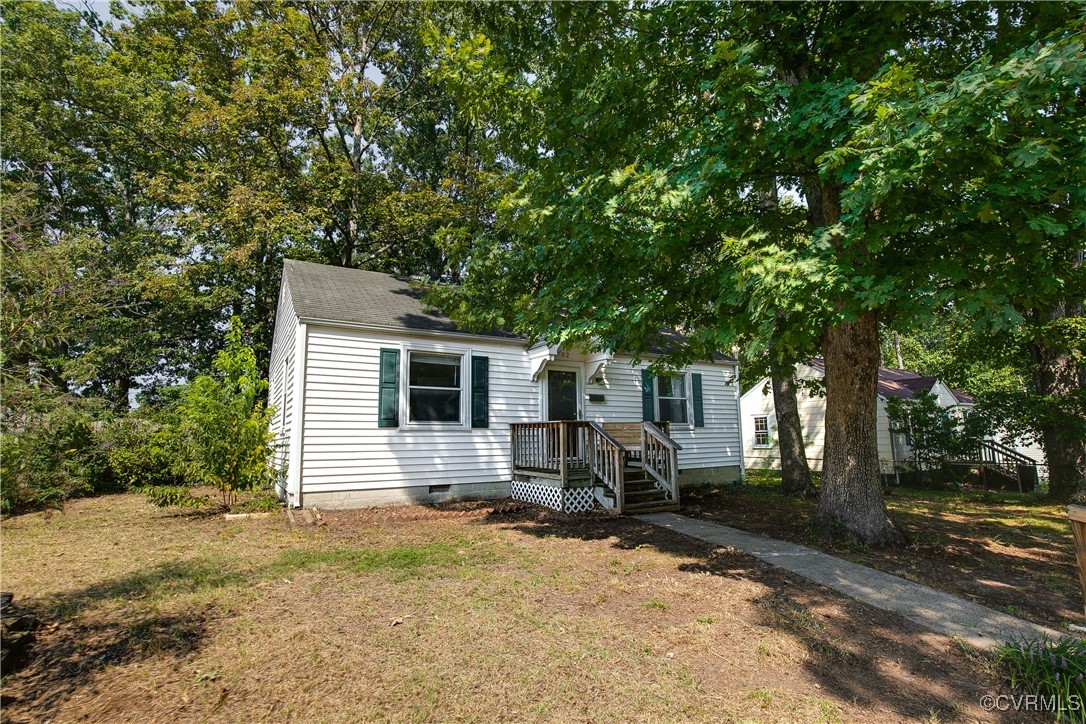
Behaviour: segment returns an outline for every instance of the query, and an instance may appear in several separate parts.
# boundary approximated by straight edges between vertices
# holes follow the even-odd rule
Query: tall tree
[[[99,245],[99,267],[112,269],[102,284],[113,302],[74,320],[69,334],[36,352],[39,363],[83,394],[107,396],[122,410],[136,389],[174,383],[208,370],[220,345],[222,326],[237,314],[262,364],[266,364],[283,258],[289,256],[435,279],[456,277],[437,238],[452,244],[493,217],[492,190],[503,185],[504,169],[483,129],[472,123],[433,77],[437,55],[426,39],[464,21],[462,6],[429,4],[225,3],[151,1],[113,7],[110,21],[38,1],[4,3],[0,39],[3,45],[4,192],[27,195],[28,215],[45,237],[91,239]]]
[[[797,397],[796,382],[791,376],[775,376],[771,380],[774,408],[776,412],[778,446],[781,464],[781,491],[784,495],[795,496],[812,496],[816,492],[813,484],[803,436],[802,423],[799,413]]]
[[[80,238],[97,246],[92,265],[84,271],[100,285],[97,295],[106,301],[92,313],[84,312],[66,322],[69,331],[49,349],[38,349],[34,360],[73,388],[106,396],[120,409],[126,409],[134,380],[160,372],[165,357],[187,356],[183,324],[176,320],[194,316],[184,302],[191,299],[185,275],[179,274],[176,260],[186,245],[162,221],[163,208],[149,199],[147,178],[170,168],[175,157],[161,124],[164,96],[141,76],[131,75],[110,62],[108,49],[86,16],[45,3],[5,3],[0,37],[6,59],[1,69],[5,96],[0,122],[4,128],[4,195],[25,194],[32,234],[61,247],[66,239]],[[15,247],[12,256],[29,252]]]
[[[875,420],[880,318],[913,319],[951,295],[972,302],[988,293],[991,273],[962,279],[956,244],[938,235],[887,233],[885,213],[877,202],[858,209],[852,189],[861,181],[893,185],[893,174],[863,164],[871,152],[852,143],[878,112],[857,101],[906,69],[927,83],[947,81],[985,54],[1002,58],[1067,22],[1068,7],[1009,6],[1005,21],[992,27],[992,5],[634,3],[602,6],[555,6],[503,9],[488,25],[493,41],[460,37],[450,61],[476,94],[491,98],[499,131],[509,126],[507,152],[525,167],[521,187],[501,207],[514,242],[483,239],[472,249],[465,287],[443,295],[453,313],[465,319],[504,318],[531,335],[638,350],[661,324],[682,324],[694,340],[670,359],[674,365],[743,339],[777,350],[777,363],[797,362],[820,346],[826,361],[826,456],[818,520],[823,531],[881,545],[903,539],[885,512],[880,485]],[[770,215],[751,211],[751,197],[767,177],[798,200],[800,244],[765,229]],[[471,301],[503,299],[493,313],[480,313]],[[1057,250],[1048,250],[1026,268],[1041,271]],[[510,98],[523,100],[512,115]]]
[[[1083,11],[1069,8],[1049,12],[1036,37],[1007,53],[982,55],[949,79],[923,83],[912,63],[883,72],[878,84],[859,97],[857,107],[871,120],[847,148],[834,153],[836,162],[852,163],[858,178],[845,199],[848,212],[871,227],[908,245],[923,243],[953,245],[959,251],[950,262],[940,265],[945,281],[933,290],[933,298],[954,299],[956,316],[999,336],[1026,359],[1017,366],[1029,380],[1029,394],[1018,399],[1045,448],[1050,477],[1050,494],[1064,500],[1077,489],[1086,495],[1086,393],[1083,389],[1086,318],[1082,315],[1086,289],[1081,230],[1086,226],[1086,190],[1082,170],[1086,154],[1086,123],[1082,95],[1086,79],[1086,37]],[[993,8],[996,37],[1029,18],[1012,5]]]
[[[127,14],[110,38],[131,73],[150,75],[174,91],[170,122],[182,150],[176,172],[157,178],[158,201],[178,210],[174,222],[199,251],[192,270],[223,297],[225,310],[242,318],[263,364],[267,360],[282,259],[288,256],[400,274],[441,278],[451,272],[435,237],[441,229],[467,223],[477,209],[450,193],[472,175],[502,175],[485,137],[457,114],[453,101],[430,78],[436,59],[423,38],[434,29],[458,22],[459,8],[425,3],[153,3]]]

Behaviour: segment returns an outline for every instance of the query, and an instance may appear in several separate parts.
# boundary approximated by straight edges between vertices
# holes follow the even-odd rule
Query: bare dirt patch
[[[893,488],[885,497],[890,516],[908,536],[906,547],[878,550],[822,541],[811,524],[818,501],[789,499],[775,492],[779,480],[771,475],[752,474],[748,486],[702,488],[683,494],[684,514],[809,546],[973,600],[983,605],[1064,631],[1068,622],[1082,623],[1082,602],[1075,564],[1073,539],[1065,508],[1030,496],[978,492],[950,493]]]
[[[64,513],[11,518],[3,524],[5,583],[47,623],[25,670],[4,680],[5,720],[19,721],[452,720],[617,720],[807,721],[1002,720],[977,705],[982,694],[1001,692],[1003,683],[986,659],[968,654],[953,642],[747,557],[629,519],[602,516],[572,517],[521,508],[438,520],[374,520],[368,511],[324,512],[326,525],[292,529],[283,517],[238,521],[158,512],[133,495],[72,502]]]

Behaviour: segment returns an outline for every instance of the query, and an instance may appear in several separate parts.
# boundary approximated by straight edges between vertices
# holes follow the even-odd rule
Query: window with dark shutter
[[[399,427],[399,379],[400,351],[396,349],[382,348],[380,352],[378,420],[378,427]]]
[[[438,423],[461,423],[461,365],[462,355],[415,352],[409,352],[407,404],[409,422]]]
[[[687,396],[684,376],[679,374],[660,377],[656,378],[658,410],[660,420],[672,423],[687,424]]]
[[[703,395],[702,384],[702,373],[691,373],[691,390],[693,406],[694,423],[695,427],[705,427]]]
[[[473,428],[485,428],[489,426],[488,414],[489,400],[489,382],[488,377],[489,359],[484,356],[471,356],[471,424]]]
[[[655,417],[653,387],[653,377],[648,369],[641,370],[642,386],[642,395],[643,417],[643,421],[654,421]]]

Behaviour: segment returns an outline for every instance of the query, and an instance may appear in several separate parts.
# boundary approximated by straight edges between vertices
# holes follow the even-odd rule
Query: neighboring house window
[[[461,423],[461,402],[462,386],[461,377],[462,355],[409,352],[408,369],[408,421],[415,422]]]
[[[770,447],[770,441],[769,420],[768,416],[756,416],[754,419],[754,447]]]
[[[657,377],[657,389],[659,420],[674,423],[687,423],[687,403],[684,375],[673,375],[675,376]]]

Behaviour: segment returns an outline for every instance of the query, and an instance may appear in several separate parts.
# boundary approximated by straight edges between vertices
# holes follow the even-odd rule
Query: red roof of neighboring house
[[[877,393],[886,398],[913,399],[918,392],[930,391],[937,380],[931,376],[922,376],[908,370],[883,367],[879,367]],[[972,396],[947,386],[959,404],[975,404]],[[825,372],[825,364],[823,359],[817,358],[811,361],[812,366]]]

